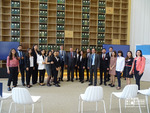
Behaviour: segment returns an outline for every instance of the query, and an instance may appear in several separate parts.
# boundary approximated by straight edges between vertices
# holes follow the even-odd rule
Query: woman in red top
[[[19,71],[19,62],[16,51],[15,49],[11,49],[8,57],[7,58],[7,72],[9,75],[8,82],[7,86],[8,84],[8,91],[11,91],[10,84],[11,86],[11,81],[13,81],[13,87],[16,87],[17,85],[17,79]]]
[[[136,53],[136,57],[134,59],[131,70],[129,73],[131,75],[133,73],[134,73],[136,81],[136,83],[138,86],[138,90],[140,90],[140,80],[144,72],[145,64],[145,57],[142,56],[142,51],[141,50],[137,50]]]

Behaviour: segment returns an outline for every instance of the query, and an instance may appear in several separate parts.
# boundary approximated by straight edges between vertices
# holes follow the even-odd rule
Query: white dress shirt
[[[30,67],[34,67],[34,64],[33,61],[34,63],[33,59],[34,61],[33,56],[30,56],[29,61],[30,59]]]
[[[125,58],[123,57],[117,57],[116,66],[116,71],[123,72],[125,64]]]
[[[37,54],[37,60],[38,66],[38,70],[44,70],[45,68],[45,64],[42,63],[45,62],[45,55],[43,60],[43,56],[38,54]]]

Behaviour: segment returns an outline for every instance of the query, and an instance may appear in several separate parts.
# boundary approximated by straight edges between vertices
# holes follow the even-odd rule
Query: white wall
[[[130,35],[130,47],[131,51],[133,51],[134,54],[135,52],[135,48],[136,44],[146,44],[150,45],[150,0],[131,0],[131,14]]]

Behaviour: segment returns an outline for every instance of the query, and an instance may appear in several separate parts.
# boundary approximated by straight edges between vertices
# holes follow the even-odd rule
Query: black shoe
[[[70,80],[73,82],[74,82],[74,80]]]
[[[27,85],[27,88],[30,88],[30,85]]]
[[[60,80],[63,81],[63,79]]]
[[[105,86],[108,86],[106,85],[108,84],[104,83]]]
[[[48,87],[52,86],[50,85],[52,84],[47,84]]]
[[[86,82],[90,81],[88,80],[87,78]]]
[[[11,91],[11,89],[12,88],[8,87],[8,91]]]
[[[22,85],[23,86],[25,86],[24,82]]]
[[[75,79],[78,80],[78,78]]]
[[[90,82],[89,86],[93,85],[91,84]]]
[[[111,87],[115,87],[115,85],[111,85]]]
[[[84,83],[84,81],[81,81],[81,83]]]
[[[107,84],[110,86],[112,86],[112,82],[111,84]]]
[[[67,80],[68,83],[70,80]]]
[[[102,83],[98,84],[101,85],[102,85]]]
[[[55,84],[56,87],[60,87],[60,85],[59,84]]]

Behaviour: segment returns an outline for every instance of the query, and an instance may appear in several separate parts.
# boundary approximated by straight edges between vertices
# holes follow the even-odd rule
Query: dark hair
[[[130,52],[131,54],[131,58],[133,58],[132,52],[130,51],[129,51],[126,53]],[[126,60],[128,60],[129,59],[128,54],[125,59]]]
[[[77,52],[78,49],[78,54],[80,52],[78,48],[76,48],[75,52]]]
[[[120,50],[117,52],[122,54],[121,55],[123,58],[123,52]]]
[[[42,55],[42,51],[44,50],[45,52],[44,56],[45,54],[46,56],[46,51],[44,49],[41,49],[40,53],[38,54]]]
[[[49,56],[50,51],[52,56],[52,51],[50,49],[47,54],[47,56]]]
[[[18,45],[19,48],[21,46],[22,48],[22,45]]]
[[[36,44],[32,46],[32,52],[35,52],[34,47],[39,45]]]
[[[112,48],[113,49],[112,45],[111,47],[110,45],[109,49]]]
[[[102,48],[102,50],[107,50],[104,48]]]
[[[29,57],[29,50],[31,50],[32,52],[31,51],[31,56],[33,56],[33,52],[32,49],[30,48],[28,48],[26,54],[27,57]]]
[[[140,57],[144,56],[142,55],[142,51],[141,50],[137,50],[136,53],[136,58],[137,56],[137,51],[140,51],[141,54]]]
[[[114,57],[117,57],[117,55],[116,51],[112,51],[115,53]],[[112,57],[112,54],[111,55]]]
[[[12,50],[15,50],[15,52],[17,51],[13,48],[12,48],[9,53],[9,60],[12,60]],[[15,58],[18,59],[17,57],[18,57],[16,52],[15,54]]]

